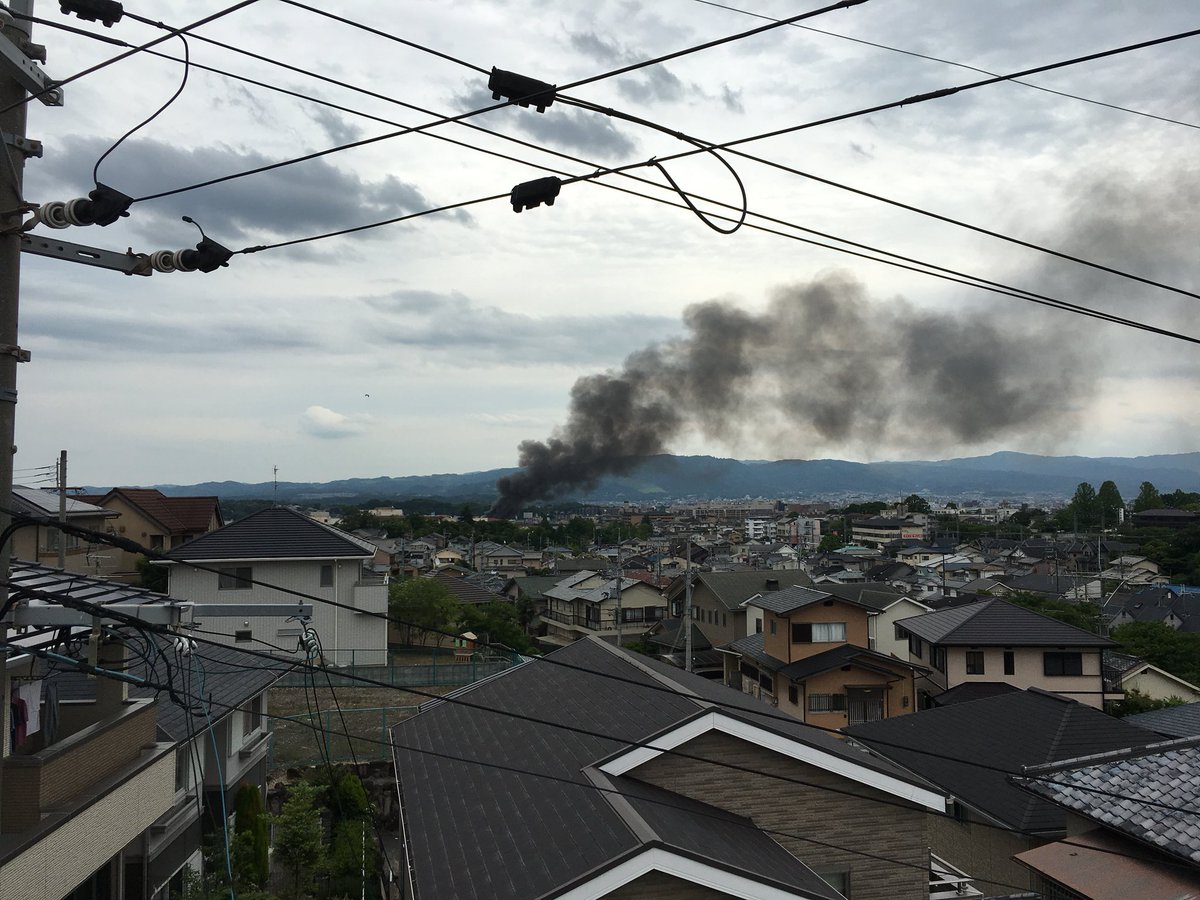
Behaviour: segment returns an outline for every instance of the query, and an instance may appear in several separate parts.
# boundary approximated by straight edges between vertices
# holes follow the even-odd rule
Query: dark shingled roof
[[[933,697],[931,702],[937,706],[948,706],[958,703],[968,702],[1020,691],[1021,689],[1005,682],[966,682]]]
[[[949,645],[992,646],[1114,646],[1114,641],[1000,599],[988,599],[967,605],[945,609],[899,620],[895,624],[906,631],[931,643]]]
[[[793,586],[788,588],[772,592],[765,592],[754,598],[753,605],[757,606],[780,615],[785,615],[793,611],[818,602],[829,599],[833,596],[826,591],[797,586]]]
[[[1124,721],[1153,731],[1161,735],[1180,738],[1200,735],[1200,701],[1182,705],[1153,710],[1125,717]]]
[[[1200,738],[1189,738],[1134,751],[1127,750],[1097,758],[1074,760],[1073,764],[1038,767],[1025,774],[1032,777],[1013,779],[1027,790],[1089,819],[1193,864],[1200,865],[1200,818],[1195,811],[1200,803]]]
[[[1021,790],[1007,779],[1010,774],[1020,774],[1024,767],[1156,742],[1158,735],[1079,703],[1048,692],[1031,689],[843,728],[843,731],[881,755],[949,791],[965,803],[1014,828],[1035,833],[1059,833],[1065,828],[1066,816],[1061,808]]]
[[[180,545],[165,554],[166,559],[180,561],[369,558],[373,557],[376,548],[367,542],[332,527],[320,523],[296,511],[283,507],[272,507],[260,511]]]
[[[740,572],[711,572],[699,573],[693,584],[693,592],[700,586],[708,588],[728,611],[741,611],[743,602],[758,593],[767,594],[794,586],[810,586],[811,580],[806,573],[798,571],[769,571],[756,570]],[[683,596],[682,577],[678,586],[673,586],[671,595]]]
[[[916,784],[920,782],[824,733],[780,715],[762,703],[725,686],[585,638],[550,655],[564,665],[529,662],[454,695],[482,709],[436,700],[393,729],[394,759],[418,896],[470,900],[513,900],[552,896],[650,846],[667,846],[687,856],[806,897],[838,897],[806,866],[740,818],[638,781],[635,774],[608,777],[594,767],[629,747],[706,713],[718,697],[729,715]],[[584,734],[497,713],[507,712],[581,729]],[[594,789],[607,783],[621,793],[614,795]]]

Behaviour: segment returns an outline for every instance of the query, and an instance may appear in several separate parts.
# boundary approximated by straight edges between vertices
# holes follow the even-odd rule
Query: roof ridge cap
[[[1133,759],[1177,749],[1190,749],[1200,746],[1200,736],[1186,737],[1138,745],[1062,760],[1030,766],[1022,766],[1022,775],[1031,776],[1129,759]]]
[[[705,709],[712,707],[712,703],[705,700],[692,690],[678,683],[613,645],[594,635],[589,635],[587,638],[661,684],[671,689],[682,696],[696,703],[700,708]]]

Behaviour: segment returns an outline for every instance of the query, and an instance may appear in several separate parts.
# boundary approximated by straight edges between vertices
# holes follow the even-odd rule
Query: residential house
[[[954,798],[953,817],[929,817],[930,847],[934,854],[950,859],[976,876],[976,886],[990,894],[1008,896],[1035,888],[1035,879],[1012,856],[1064,837],[1067,832],[1066,813],[1052,803],[1028,793],[1009,781],[1026,767],[1149,743],[1157,738],[1152,733],[1058,695],[1033,688],[927,710],[914,715],[857,725],[843,729],[855,743],[933,784]]]
[[[1110,623],[1113,627],[1132,622],[1161,622],[1177,630],[1188,632],[1200,631],[1200,593],[1181,591],[1179,586],[1146,587],[1134,593],[1119,610]]]
[[[909,661],[932,668],[918,686],[923,706],[928,706],[930,697],[964,683],[1003,681],[1019,688],[1038,687],[1067,696],[1100,709],[1106,699],[1119,701],[1121,694],[1105,690],[1101,651],[1115,645],[1113,641],[997,598],[948,608],[896,621],[896,637],[909,639]]]
[[[119,625],[107,625],[98,643],[69,641],[69,628],[36,630],[10,640],[5,681],[25,703],[24,727],[6,734],[0,814],[0,897],[11,900],[69,897],[144,897],[159,900],[182,895],[182,868],[189,863],[199,870],[203,835],[221,828],[220,797],[231,810],[233,795],[246,783],[263,790],[266,778],[267,735],[265,691],[288,669],[286,663],[264,668],[261,659],[233,648],[194,643],[157,633],[147,637]],[[150,619],[145,610],[187,611],[170,598],[121,583],[15,561],[10,575],[11,595],[32,620],[65,622],[66,608],[43,597],[73,598]],[[91,659],[103,670],[121,673],[121,677],[88,677],[70,664]],[[198,695],[205,697],[207,714],[178,704]],[[54,666],[46,667],[45,654],[53,652]],[[170,682],[175,698],[160,688]],[[162,654],[178,665],[162,665]]]
[[[38,524],[20,528],[13,533],[11,551],[14,558],[58,567],[60,544],[65,570],[82,574],[107,575],[116,571],[118,557],[115,548],[71,534],[64,534],[53,526]],[[60,512],[60,492],[13,485],[11,500],[14,512],[40,519],[58,519]],[[102,533],[106,531],[109,521],[120,516],[117,512],[68,496],[65,500],[65,517],[69,524]]]
[[[1035,887],[1043,896],[1073,900],[1126,900],[1170,900],[1200,896],[1200,832],[1194,811],[1200,803],[1200,739],[1194,737],[1140,748],[1134,748],[1026,768],[1014,781],[1032,794],[1054,804],[1067,812],[1066,838],[1018,854],[1015,859],[1035,874]]]
[[[1191,702],[1200,700],[1200,688],[1138,657],[1114,651],[1106,650],[1103,657],[1104,672],[1108,689],[1113,692],[1123,692],[1135,691],[1151,700],[1164,701],[1172,699]]]
[[[167,496],[156,489],[118,487],[100,496],[79,496],[81,500],[120,514],[106,524],[106,530],[153,550],[166,551],[222,526],[224,522],[217,497],[208,496],[186,497]],[[110,546],[104,550],[112,558],[109,577],[131,582],[138,577],[137,565],[143,556],[127,550]]]
[[[1132,514],[1133,524],[1138,527],[1187,528],[1200,522],[1200,513],[1177,509],[1164,508],[1140,511]]]
[[[803,573],[766,573],[759,571],[740,572],[700,572],[692,574],[692,617],[695,624],[713,646],[719,646],[757,631],[756,621],[761,619],[760,611],[747,606],[746,601],[756,595],[794,585],[811,585],[811,580]],[[673,615],[681,617],[684,613],[687,589],[686,575],[675,579],[665,592]]]
[[[541,592],[546,605],[540,617],[547,633],[538,639],[551,646],[561,646],[588,635],[599,635],[611,640],[635,640],[656,622],[667,617],[667,600],[659,589],[639,580],[630,578],[607,578],[595,572],[583,571],[560,580],[558,584]]]
[[[929,898],[935,864],[928,853],[928,812],[944,813],[947,798],[918,779],[823,732],[778,714],[716,683],[590,637],[430,704],[392,730],[407,877],[404,897],[521,900],[528,898],[775,898],[882,900]],[[961,873],[965,896],[978,896]]]
[[[836,596],[825,590],[795,586],[761,593],[746,601],[747,605],[762,610],[763,631],[738,639],[720,648],[726,654],[724,682],[776,706],[783,712],[821,727],[836,729],[848,724],[910,713],[916,709],[914,675],[924,671],[923,667],[869,649],[870,619],[876,611],[861,602]]]
[[[367,542],[286,508],[274,507],[260,511],[186,543],[166,554],[171,596],[197,604],[193,615],[209,629],[224,633],[227,643],[297,646],[304,623],[290,620],[287,609],[309,601],[312,605],[311,627],[317,631],[327,661],[334,665],[383,664],[387,658],[387,631],[388,579],[370,570],[376,547]]]
[[[473,567],[479,571],[491,571],[508,573],[525,572],[523,552],[493,541],[482,541],[473,545],[471,558]]]

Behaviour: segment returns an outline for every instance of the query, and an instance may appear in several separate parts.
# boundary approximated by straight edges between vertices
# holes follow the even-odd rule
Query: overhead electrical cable
[[[838,189],[844,190],[918,214],[1002,240],[1080,264],[1166,290],[1199,299],[1199,294],[1155,281],[1053,249],[978,226],[873,193],[805,172],[777,162],[740,151],[732,150],[736,155]],[[604,112],[660,130],[682,139],[694,141],[699,149],[628,166],[602,170],[594,164],[588,164],[597,170],[589,176],[575,177],[574,181],[598,178],[598,176],[612,173],[634,178],[627,170],[653,164],[662,170],[662,163],[692,155],[698,152],[711,152],[716,149],[728,149],[735,145],[776,135],[781,132],[773,132],[719,145],[708,144],[647,120],[621,113],[581,101],[572,101],[598,112]],[[197,34],[195,38],[237,53],[302,74],[308,75],[330,83],[430,115],[439,115],[433,111],[401,101],[395,98],[341,81],[316,74],[310,71],[221,42]],[[324,105],[387,124],[398,125],[403,131],[417,130],[410,126],[402,125],[380,117],[354,110],[293,91],[243,77],[218,69],[193,63],[197,66],[228,77],[249,82],[265,88]],[[460,125],[566,159],[574,160],[583,163],[587,162],[560,152],[490,130],[471,122],[459,121]],[[421,130],[424,135],[508,159],[514,159],[508,156]],[[483,71],[481,68],[420,45],[413,45],[423,50],[456,62],[475,71]],[[308,238],[301,242],[350,233],[357,229],[336,231]],[[699,211],[688,201],[688,193],[683,191],[673,184],[676,191],[695,214],[700,215]],[[395,36],[373,29],[367,28],[373,33],[411,45],[411,43]],[[404,221],[402,217],[371,224],[365,227],[378,227],[400,221]],[[1088,59],[1098,56],[1121,52],[1125,52],[1125,47],[1084,58]],[[1011,80],[1016,75],[996,75],[994,80]],[[262,249],[272,249],[286,244],[263,245]],[[644,179],[636,178],[641,182],[659,187],[655,182]],[[780,23],[796,24],[790,20],[776,20]],[[845,239],[830,236],[833,240],[844,241]],[[797,128],[808,128],[809,124],[797,126]],[[1130,45],[1135,49],[1144,45]],[[1059,63],[1052,66],[1059,66],[1070,63]],[[1176,38],[1165,38],[1157,40],[1168,40]],[[292,4],[300,7],[304,4]],[[801,226],[790,225],[796,228]],[[440,118],[452,118],[444,116]]]
[[[177,29],[155,22],[156,26],[167,30],[168,34],[132,48],[126,52],[96,64],[64,79],[55,81],[53,85],[0,109],[0,115],[64,86],[166,41],[174,36],[186,33],[220,19],[257,2],[257,0],[240,0],[230,6]]]
[[[1189,291],[987,229],[924,210],[806,173],[789,166],[735,149],[741,145],[856,117],[945,97],[969,90],[998,83],[1028,74],[1062,68],[1200,35],[1200,29],[1192,30],[1031,68],[954,87],[932,91],[895,101],[721,143],[703,142],[703,148],[679,152],[647,161],[610,167],[573,180],[586,180],[684,158],[715,150],[727,150],[735,155],[793,174],[878,200],[916,213],[1079,264],[1135,281],[1200,300],[1200,293]],[[594,107],[595,111],[610,114],[604,107]]]
[[[996,77],[997,73],[972,65],[880,43],[807,25],[793,23],[793,27],[823,35],[888,51],[967,70]],[[1142,117],[1195,129],[1200,129],[1200,125],[1079,95],[1017,79],[1012,79],[1013,83],[1046,93]],[[778,21],[775,17],[709,0],[695,0],[695,2],[759,19]]]
[[[413,687],[404,687],[406,692],[432,700],[561,730],[594,738],[624,742],[633,747],[653,749],[690,759],[712,763],[738,770],[764,775],[768,773],[726,762],[719,762],[681,752],[677,749],[665,750],[649,742],[635,740],[510,710],[504,710],[451,695],[441,695]],[[69,595],[11,584],[10,600],[27,598],[44,600],[145,629],[152,627],[133,615]],[[1056,783],[1047,776],[1033,776],[1023,771],[1017,771],[873,737],[870,743],[888,747],[894,747],[924,756],[960,763],[968,763],[982,770]],[[628,683],[641,689],[678,696],[679,692],[670,688],[567,664],[560,664],[567,668],[591,675]],[[765,709],[761,712],[699,698],[704,702],[718,708],[730,707],[732,711],[766,719],[776,719],[794,724],[800,720]],[[1080,790],[1132,799],[1172,811],[1200,815],[1200,810],[1131,797],[1088,787],[1078,786]],[[395,689],[390,683],[365,676],[342,672],[338,676],[353,682]],[[238,648],[241,653],[280,663],[292,662],[271,654],[246,648]],[[838,729],[803,722],[808,727],[844,738],[845,734]],[[312,671],[318,668],[311,663],[294,661],[291,667]],[[206,639],[192,638],[198,642],[219,646],[226,646]],[[171,633],[163,625],[153,629],[160,633]],[[796,781],[783,776],[770,775],[785,781]],[[285,593],[297,593],[286,589],[275,588]]]
[[[323,150],[210,179],[173,189],[133,198],[134,203],[162,198],[252,175],[259,174],[351,149],[461,121],[517,103],[521,98],[511,98],[482,108],[441,118],[422,124],[383,134],[346,143]],[[592,83],[727,43],[744,39],[798,21],[836,10],[858,5],[867,0],[843,0],[841,2],[750,30],[710,41],[652,59],[628,65],[574,82],[562,88],[565,90]],[[478,68],[465,63],[473,69]]]

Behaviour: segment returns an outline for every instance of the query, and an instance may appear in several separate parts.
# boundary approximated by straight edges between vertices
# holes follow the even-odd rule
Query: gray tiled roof
[[[182,544],[165,554],[167,559],[178,561],[297,559],[369,558],[374,555],[375,547],[365,541],[333,527],[322,524],[296,511],[283,507],[272,507],[260,511]]]
[[[822,590],[817,590],[799,586],[794,586],[778,591],[765,592],[751,599],[750,604],[781,615],[785,615],[795,610],[831,598],[831,594]]]
[[[873,768],[884,766],[833,737],[789,719],[751,697],[695,675],[585,639],[549,655],[563,665],[532,661],[458,693],[455,697],[474,706],[435,701],[393,729],[394,756],[418,897],[466,900],[512,900],[548,896],[646,846],[662,845],[760,881],[785,885],[798,896],[835,897],[800,861],[772,846],[766,834],[747,828],[735,817],[636,782],[633,775],[610,779],[620,797],[595,790],[596,763],[706,712],[717,698],[734,709],[729,714]],[[653,801],[669,796],[671,808]],[[554,724],[580,729],[567,732]]]
[[[1009,774],[1020,774],[1023,767],[1147,744],[1159,739],[1154,733],[1111,717],[1091,707],[1043,691],[1027,690],[932,709],[842,729],[848,734],[890,760],[938,785],[969,805],[1017,829],[1036,833],[1059,833],[1066,827],[1063,810],[1018,788],[1007,779]]]
[[[811,580],[806,573],[798,571],[767,571],[755,570],[739,572],[712,572],[700,573],[693,585],[693,592],[699,584],[708,588],[729,612],[741,611],[743,602],[754,595],[795,585],[806,586],[811,585]]]
[[[1001,599],[988,599],[963,606],[954,607],[899,620],[896,624],[908,632],[931,643],[949,645],[994,646],[1114,646],[1112,641]]]
[[[1200,738],[1190,738],[1133,752],[1123,751],[1101,760],[1078,760],[1076,765],[1039,767],[1025,774],[1033,777],[1013,779],[1029,791],[1096,822],[1195,864],[1200,864],[1200,760]]]
[[[1200,735],[1200,701],[1154,710],[1125,717],[1125,721],[1166,736],[1180,738]]]

